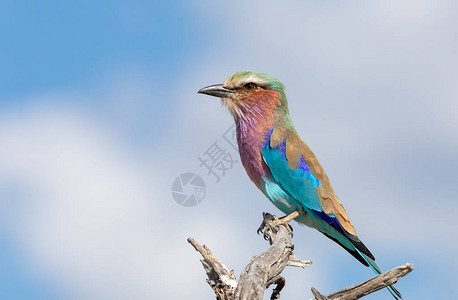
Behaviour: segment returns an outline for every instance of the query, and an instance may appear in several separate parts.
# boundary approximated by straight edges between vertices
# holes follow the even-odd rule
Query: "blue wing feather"
[[[264,191],[274,204],[285,213],[290,213],[295,210],[304,211],[308,214],[301,216],[296,219],[300,223],[316,228],[330,238],[338,243],[363,264],[370,267],[379,275],[382,271],[375,262],[372,254],[356,236],[351,235],[345,230],[336,217],[332,214],[326,214],[321,205],[319,196],[317,189],[321,184],[305,161],[302,156],[296,169],[290,169],[286,156],[286,141],[282,141],[284,142],[272,149],[268,141],[262,150],[263,158],[270,170],[273,178],[268,178],[264,179]],[[400,294],[393,286],[389,286],[388,289],[395,299],[402,299]]]
[[[322,207],[317,189],[321,184],[302,157],[301,157],[296,169],[290,169],[286,156],[286,145],[284,141],[278,146],[273,148],[267,142],[262,151],[262,155],[265,162],[271,171],[273,178],[264,179],[266,183],[264,185],[265,193],[274,204],[285,213],[290,213],[295,210],[307,212],[308,217],[296,219],[298,222],[317,229],[341,245],[363,264],[368,265],[355,249],[357,247],[364,252],[373,257],[371,253],[357,237],[349,234],[343,227],[335,215],[325,213]],[[282,196],[279,196],[279,189],[282,189]]]
[[[285,190],[289,194],[300,203],[302,210],[305,208],[309,208],[318,211],[323,211],[316,188],[321,184],[307,165],[302,157],[297,169],[291,169],[288,164],[286,157],[286,146],[284,142],[275,148],[271,148],[267,142],[266,146],[262,150],[263,159],[269,167],[274,178]]]

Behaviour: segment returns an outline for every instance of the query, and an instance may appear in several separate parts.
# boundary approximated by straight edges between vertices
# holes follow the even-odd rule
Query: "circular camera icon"
[[[206,186],[204,180],[198,175],[194,173],[184,173],[177,177],[174,181],[172,185],[171,191],[173,199],[180,205],[186,207],[192,207],[196,205],[202,201],[205,196],[206,192]]]

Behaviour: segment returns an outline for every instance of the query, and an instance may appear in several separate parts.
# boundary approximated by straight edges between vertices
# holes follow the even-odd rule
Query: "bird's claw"
[[[292,239],[293,235],[293,229],[289,224],[290,220],[287,220],[289,219],[285,217],[281,218],[280,219],[274,216],[275,220],[271,223],[276,226],[283,225],[285,226],[287,230],[291,237]]]
[[[257,234],[263,233],[263,236],[265,240],[268,240],[268,236],[266,234],[264,230],[266,227],[268,221],[271,222],[275,220],[277,218],[269,213],[263,212],[263,220],[261,224],[257,230]]]
[[[289,215],[279,219],[275,216],[268,213],[263,212],[263,220],[261,224],[257,230],[257,234],[263,233],[263,236],[265,240],[269,240],[269,236],[265,230],[264,230],[267,226],[268,222],[269,224],[269,228],[274,230],[276,233],[276,229],[273,229],[271,225],[277,227],[280,225],[284,225],[288,231],[288,232],[291,236],[292,239],[293,235],[293,228],[288,224],[291,220],[291,218],[289,218]]]

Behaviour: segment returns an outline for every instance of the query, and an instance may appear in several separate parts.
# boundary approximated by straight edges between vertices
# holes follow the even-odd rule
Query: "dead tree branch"
[[[201,261],[208,277],[207,281],[215,293],[217,300],[252,300],[263,299],[264,291],[273,284],[276,285],[270,299],[279,299],[281,290],[285,287],[286,280],[280,275],[286,266],[292,266],[304,268],[310,265],[312,261],[303,261],[297,258],[293,253],[294,246],[290,237],[291,230],[288,225],[279,224],[271,214],[263,213],[264,219],[259,231],[265,228],[263,232],[264,238],[269,241],[270,247],[259,255],[253,257],[241,274],[238,283],[234,275],[234,270],[230,271],[223,263],[214,257],[208,247],[199,245],[194,239],[188,237],[188,242],[204,257]],[[312,292],[317,300],[347,300],[360,298],[392,284],[413,270],[413,265],[405,264],[366,281],[343,289],[325,296],[312,287]]]
[[[227,267],[221,262],[213,256],[210,250],[206,245],[202,246],[197,243],[194,239],[188,237],[188,241],[194,248],[197,251],[201,254],[203,258],[201,262],[206,272],[208,277],[207,281],[216,294],[217,299],[222,300],[233,300],[234,292],[237,286],[237,280],[233,274],[233,270],[229,271]]]
[[[332,293],[326,296],[321,295],[316,289],[312,288],[312,292],[314,295],[316,300],[349,300],[358,299],[363,297],[374,292],[387,287],[394,284],[401,278],[411,272],[414,268],[412,264],[406,262],[406,264],[399,266],[388,271],[363,282],[348,287]]]

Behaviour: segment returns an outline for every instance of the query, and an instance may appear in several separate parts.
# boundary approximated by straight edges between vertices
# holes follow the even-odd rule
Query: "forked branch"
[[[303,261],[297,258],[293,253],[294,246],[290,237],[290,230],[287,226],[282,224],[278,225],[274,222],[275,218],[267,213],[263,213],[264,220],[261,227],[265,228],[263,232],[265,240],[269,240],[270,247],[259,255],[253,257],[241,274],[238,283],[234,275],[234,271],[229,269],[220,261],[214,257],[208,247],[199,245],[194,239],[188,237],[188,242],[204,257],[201,261],[208,277],[207,281],[213,290],[218,300],[250,300],[263,299],[264,292],[272,283],[276,285],[270,299],[280,299],[280,291],[284,288],[286,281],[280,274],[286,266],[292,266],[304,268],[310,265],[312,261]],[[316,300],[343,300],[358,299],[395,283],[414,269],[412,264],[407,263],[358,284],[350,286],[325,296],[312,287],[312,292]]]

